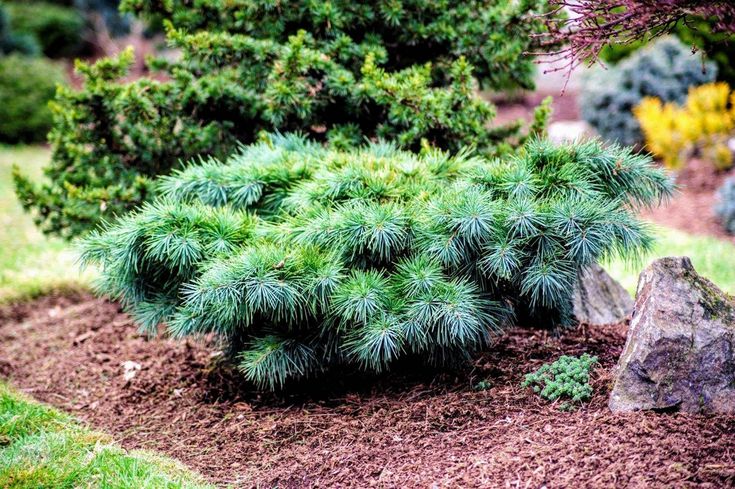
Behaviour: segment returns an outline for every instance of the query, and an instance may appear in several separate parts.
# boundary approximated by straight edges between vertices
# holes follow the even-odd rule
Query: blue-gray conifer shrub
[[[431,363],[456,362],[489,345],[493,335],[516,317],[527,321],[553,318],[558,325],[569,321],[570,296],[580,269],[609,255],[633,257],[649,248],[652,236],[634,212],[641,206],[655,205],[673,191],[669,177],[648,158],[617,146],[606,147],[595,141],[558,146],[543,140],[532,140],[517,155],[491,160],[461,152],[454,154],[429,149],[417,154],[401,151],[394,144],[378,143],[352,150],[329,149],[296,135],[276,136],[242,147],[224,162],[208,157],[157,181],[160,198],[90,236],[84,243],[84,261],[102,266],[99,291],[121,301],[146,331],[155,332],[163,322],[174,337],[216,333],[226,340],[233,359],[246,378],[271,390],[337,366],[381,372],[403,357]]]

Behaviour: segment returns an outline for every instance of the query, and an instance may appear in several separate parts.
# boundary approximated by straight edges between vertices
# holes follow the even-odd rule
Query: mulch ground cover
[[[654,222],[675,228],[696,235],[707,235],[735,242],[735,236],[727,234],[713,210],[718,198],[717,191],[726,179],[735,175],[735,168],[728,171],[716,171],[711,164],[695,158],[689,161],[686,167],[681,170],[676,178],[679,188],[672,200],[665,205],[644,212],[644,217]]]
[[[217,345],[207,339],[197,342],[140,336],[130,318],[114,303],[84,295],[44,298],[32,303],[0,308],[0,374],[20,389],[114,435],[127,448],[153,449],[182,460],[217,484],[244,487],[722,487],[735,485],[735,416],[697,416],[678,413],[611,414],[606,407],[613,367],[625,341],[626,324],[592,328],[582,326],[557,337],[538,329],[514,329],[498,339],[492,350],[479,356],[470,367],[448,373],[399,369],[380,378],[324,377],[288,395],[259,394],[218,362]],[[599,356],[600,364],[592,376],[595,393],[591,402],[570,413],[520,387],[523,374],[563,354],[581,354],[585,351]]]

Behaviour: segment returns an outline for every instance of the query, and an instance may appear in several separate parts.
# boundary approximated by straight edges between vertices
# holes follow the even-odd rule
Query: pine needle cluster
[[[87,238],[84,247],[84,261],[102,265],[99,291],[122,301],[144,329],[154,333],[162,322],[175,337],[216,333],[224,338],[245,377],[272,390],[291,380],[312,376],[334,366],[358,367],[379,373],[404,356],[436,364],[461,361],[490,343],[491,337],[515,316],[568,322],[572,291],[580,269],[609,255],[631,257],[650,248],[651,235],[634,213],[636,207],[656,204],[672,192],[671,180],[645,156],[593,142],[556,146],[540,139],[529,142],[518,155],[495,160],[428,149],[419,155],[399,150],[395,144],[379,143],[348,151],[329,149],[296,135],[275,136],[257,144],[242,147],[225,162],[207,158],[156,182],[161,198]]]

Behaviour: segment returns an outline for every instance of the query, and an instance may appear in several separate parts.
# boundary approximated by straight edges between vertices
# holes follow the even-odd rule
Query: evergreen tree
[[[395,141],[402,148],[416,150],[425,144],[453,151],[469,145],[486,154],[501,153],[523,142],[517,123],[502,127],[489,127],[496,111],[476,95],[476,88],[502,89],[532,86],[533,61],[522,56],[543,24],[534,15],[545,11],[545,0],[475,0],[464,2],[413,0],[360,1],[350,0],[311,1],[231,0],[170,1],[126,0],[122,7],[144,19],[164,19],[169,43],[182,56],[176,61],[157,60],[151,64],[161,75],[129,82],[123,81],[134,54],[128,51],[113,59],[105,59],[93,65],[79,63],[77,69],[85,78],[83,90],[62,89],[54,105],[55,121],[50,137],[53,147],[53,161],[46,173],[51,183],[38,189],[17,171],[15,175],[19,197],[26,208],[34,210],[43,230],[73,237],[94,227],[102,217],[110,218],[152,198],[151,178],[169,171],[195,155],[225,157],[238,142],[253,143],[261,131],[299,131],[313,139],[342,147],[378,138]]]
[[[580,269],[610,255],[630,257],[648,249],[651,241],[647,228],[636,217],[636,208],[655,204],[672,193],[671,180],[647,157],[595,142],[558,146],[534,139],[516,155],[491,160],[429,149],[418,155],[398,150],[396,144],[376,143],[359,150],[335,151],[293,135],[274,137],[239,150],[224,163],[210,158],[157,180],[161,198],[87,238],[83,259],[103,266],[98,291],[120,300],[146,331],[155,332],[163,322],[174,337],[215,333],[226,339],[231,354],[246,377],[270,390],[338,365],[379,372],[406,355],[431,363],[457,362],[487,345],[491,336],[515,316],[568,324],[572,291]]]

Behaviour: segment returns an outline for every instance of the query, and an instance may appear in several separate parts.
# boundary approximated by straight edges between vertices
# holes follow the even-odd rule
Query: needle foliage
[[[564,355],[554,362],[545,364],[534,372],[526,374],[522,383],[522,387],[529,387],[541,397],[551,401],[567,398],[575,403],[586,402],[590,400],[593,390],[590,384],[590,370],[598,362],[598,358],[586,353],[578,357]]]
[[[544,25],[534,15],[546,11],[545,0],[476,0],[461,2],[414,0],[365,1],[259,0],[126,0],[122,7],[140,18],[163,20],[173,59],[152,61],[149,66],[160,73],[133,81],[124,81],[135,56],[130,50],[92,65],[78,62],[77,70],[85,80],[82,90],[61,89],[53,106],[55,117],[50,139],[54,149],[52,163],[46,172],[51,184],[35,189],[21,171],[16,172],[17,191],[26,208],[34,211],[41,229],[69,237],[84,233],[104,218],[110,218],[154,198],[153,177],[167,173],[198,154],[225,158],[236,146],[236,142],[253,143],[261,131],[298,131],[315,140],[343,147],[381,138],[393,141],[404,149],[417,150],[423,143],[451,151],[470,144],[486,154],[503,153],[524,140],[517,123],[493,127],[495,108],[477,95],[477,89],[500,90],[532,87],[533,60],[523,55]]]
[[[569,321],[570,297],[579,269],[609,255],[631,257],[650,248],[651,238],[646,227],[635,218],[635,207],[656,204],[671,193],[671,183],[663,171],[653,166],[649,157],[592,142],[560,146],[533,139],[517,155],[492,160],[430,149],[419,155],[399,150],[395,144],[379,143],[347,151],[330,149],[290,134],[242,147],[225,162],[209,158],[156,181],[160,198],[90,236],[84,243],[84,261],[102,265],[99,291],[122,301],[145,330],[154,333],[163,322],[174,337],[215,333],[223,337],[245,377],[270,390],[336,366],[356,367],[379,373],[404,356],[431,363],[459,362],[489,344],[491,337],[515,316],[563,324]]]

